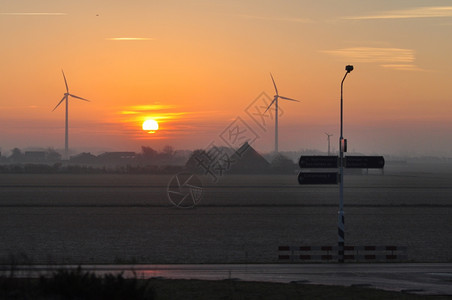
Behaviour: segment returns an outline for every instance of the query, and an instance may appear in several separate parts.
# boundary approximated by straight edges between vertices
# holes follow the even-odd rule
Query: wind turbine
[[[282,96],[279,95],[278,92],[274,79],[271,73],[270,72],[271,77],[275,90],[276,93],[273,100],[267,108],[264,113],[268,111],[273,104],[274,102],[275,104],[275,153],[278,153],[278,99],[280,98],[286,100],[294,101],[297,102],[301,102],[298,100]]]
[[[333,134],[329,134],[325,132],[326,136],[327,134],[328,144],[328,156],[330,156],[330,137],[334,135]]]
[[[88,100],[83,98],[69,93],[69,91],[67,81],[63,69],[62,72],[66,88],[66,92],[63,97],[60,101],[51,112],[55,111],[58,106],[64,101],[66,101],[65,106],[66,106],[65,113],[65,159],[68,159],[68,110],[69,96],[81,100],[91,102]]]

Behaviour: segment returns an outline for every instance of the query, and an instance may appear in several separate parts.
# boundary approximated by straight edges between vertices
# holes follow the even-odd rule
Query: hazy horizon
[[[212,148],[202,147],[190,149],[182,148],[176,148],[169,144],[159,148],[154,148],[147,145],[143,145],[137,148],[132,149],[120,148],[107,148],[97,147],[99,148],[89,147],[70,149],[69,155],[73,156],[84,153],[90,153],[97,156],[98,155],[109,152],[133,152],[137,154],[143,153],[141,147],[149,147],[158,152],[161,153],[165,146],[171,146],[175,152],[193,152],[197,150],[205,150],[207,151]],[[413,152],[411,153],[394,153],[364,152],[352,150],[345,153],[345,156],[350,155],[383,156],[387,159],[409,159],[424,158],[447,159],[452,159],[452,155],[431,155]],[[279,153],[285,155],[293,156],[294,162],[298,161],[299,157],[303,155],[328,155],[328,149],[304,148],[296,149],[280,150]],[[27,151],[44,151],[53,150],[62,155],[63,156],[65,151],[64,148],[30,146],[26,147],[13,147],[9,149],[0,148],[0,155],[4,157],[9,157],[12,153],[13,149],[17,148],[24,153]],[[266,151],[262,151],[258,148],[253,147],[259,154],[267,156],[276,153],[272,150]],[[330,150],[330,155],[339,155],[336,148]],[[231,148],[236,150],[238,148]]]

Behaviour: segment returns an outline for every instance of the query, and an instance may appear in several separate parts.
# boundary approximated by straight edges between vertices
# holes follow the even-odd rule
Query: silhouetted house
[[[62,158],[61,154],[56,151],[52,149],[49,149],[46,154],[46,158],[47,162],[53,163],[60,162]]]
[[[34,151],[26,151],[22,154],[19,149],[13,149],[13,154],[9,157],[9,161],[15,163],[39,164],[46,164],[53,163],[61,161],[61,155],[57,152],[51,149],[44,151],[32,150]]]
[[[45,151],[25,151],[24,154],[23,161],[29,163],[43,163],[47,161],[47,152]]]
[[[203,169],[203,167],[205,171],[207,171],[211,168],[209,168],[210,163],[208,153],[204,150],[199,149],[194,151],[193,151],[189,158],[188,159],[185,164],[185,167],[188,171],[201,174],[202,173],[204,173]]]
[[[236,150],[234,154],[230,157],[232,162],[228,173],[237,174],[264,174],[270,172],[270,163],[261,155],[250,145],[246,141],[240,148]]]
[[[111,164],[121,164],[121,165],[135,162],[137,155],[135,152],[106,152],[97,156],[98,160],[100,163]]]
[[[206,150],[196,149],[187,161],[185,167],[188,171],[196,173],[203,174],[210,176],[216,180],[221,176],[227,174],[263,174],[267,173],[271,170],[269,162],[252,147],[246,142],[237,150],[225,147],[213,147]]]
[[[94,164],[98,162],[98,160],[97,156],[91,154],[91,153],[84,152],[70,157],[70,161],[71,163],[82,164]]]

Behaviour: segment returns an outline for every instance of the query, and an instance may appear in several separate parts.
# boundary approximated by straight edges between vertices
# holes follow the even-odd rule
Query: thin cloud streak
[[[162,110],[170,109],[176,107],[173,105],[165,105],[157,104],[154,104],[150,105],[143,105],[131,106],[129,107],[125,110],[121,111],[121,114],[135,114],[145,112],[155,111]]]
[[[262,20],[269,21],[289,22],[296,23],[312,23],[313,21],[309,19],[305,18],[300,18],[280,17],[274,17],[260,16],[252,15],[240,14],[238,15],[234,15],[234,16],[246,19]]]
[[[0,15],[15,16],[60,16],[69,15],[66,13],[60,13],[42,12],[27,12],[29,13],[23,12],[18,12],[14,13],[11,12],[7,13],[0,13]]]
[[[405,63],[405,64],[414,62],[415,59],[414,50],[409,49],[393,48],[385,48],[363,47],[355,47],[351,48],[346,48],[334,50],[326,50],[321,52],[341,57],[358,62],[368,62],[373,63],[378,62],[383,63]]]
[[[389,69],[404,71],[425,71],[425,70],[418,67],[419,66],[408,64],[384,64],[379,66]]]
[[[116,37],[112,38],[106,38],[106,40],[115,41],[150,41],[154,40],[154,38],[140,37]]]
[[[352,48],[346,48],[342,49],[321,51],[321,52],[340,57],[349,61],[365,63],[378,63],[382,68],[404,71],[426,71],[414,64],[415,60],[415,51],[411,49],[391,48],[360,47],[359,47]]]
[[[435,18],[452,17],[452,6],[440,6],[436,7],[422,7],[404,10],[397,10],[384,12],[380,14],[374,15],[365,16],[345,17],[342,19],[351,20],[370,20],[393,19],[402,19],[425,18]]]
[[[132,106],[126,107],[118,112],[119,115],[151,115],[153,114],[160,117],[160,118],[165,119],[165,116],[175,117],[183,115],[187,117],[188,115],[197,118],[201,115],[210,115],[220,113],[219,111],[195,111],[197,112],[191,111],[181,111],[177,106],[173,105],[150,104],[152,105],[142,105]],[[174,110],[179,110],[175,112]]]

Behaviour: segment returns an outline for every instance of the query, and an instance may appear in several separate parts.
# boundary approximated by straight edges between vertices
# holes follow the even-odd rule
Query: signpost
[[[384,157],[382,156],[346,156],[345,159],[345,167],[348,168],[359,168],[366,169],[373,168],[380,169],[384,167],[385,163]]]
[[[384,168],[385,160],[383,156],[344,156],[344,167],[347,168],[375,169],[380,169]],[[339,164],[339,160],[338,156],[301,156],[299,160],[299,165],[301,169],[308,169],[327,168],[334,169],[338,168]]]
[[[307,172],[301,171],[298,175],[298,184],[305,185],[336,184],[340,183],[340,199],[338,217],[338,262],[344,262],[344,250],[345,234],[344,223],[343,200],[343,182],[344,168],[379,169],[383,169],[385,164],[384,156],[344,156],[344,152],[346,152],[346,140],[342,138],[342,131],[341,133],[341,144],[340,157],[336,156],[301,156],[299,160],[299,165],[301,169],[336,169],[336,172]],[[339,168],[339,174],[337,171]]]
[[[301,156],[299,160],[299,164],[300,168],[308,168],[306,169],[313,168],[337,168],[338,166],[338,156]]]
[[[338,169],[338,156],[301,156],[299,160],[299,165],[301,169],[325,168],[328,169]],[[298,176],[298,180],[299,184],[337,184],[338,182],[338,175],[337,171],[335,172],[300,172]]]

